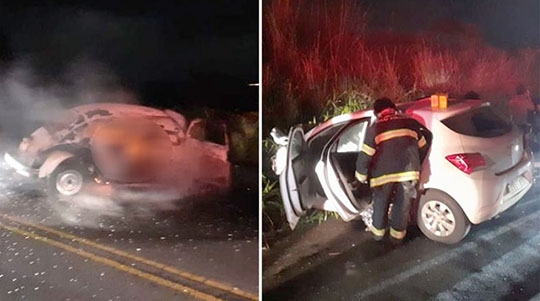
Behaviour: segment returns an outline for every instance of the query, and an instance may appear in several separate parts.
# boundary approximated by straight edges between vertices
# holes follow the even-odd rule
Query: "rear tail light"
[[[446,155],[446,159],[460,170],[467,174],[471,174],[471,173],[479,168],[486,166],[485,160],[480,153],[463,153],[461,154],[455,154],[447,156]]]

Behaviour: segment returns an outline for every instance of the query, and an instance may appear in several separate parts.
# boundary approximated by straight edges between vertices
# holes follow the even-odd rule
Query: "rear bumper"
[[[27,166],[22,163],[14,156],[7,152],[4,155],[4,161],[13,169],[19,174],[26,177],[31,178],[37,178],[38,176],[38,170]]]
[[[531,151],[525,151],[521,161],[513,167],[501,173],[496,174],[490,170],[479,170],[467,175],[453,166],[450,169],[440,165],[433,166],[433,170],[445,170],[445,173],[438,172],[429,176],[429,181],[424,185],[424,189],[435,189],[443,191],[449,195],[458,203],[470,222],[474,224],[479,224],[496,216],[500,213],[508,209],[518,202],[531,188],[534,182],[534,160]],[[440,161],[447,165],[451,163]],[[430,170],[424,172],[429,175]]]
[[[482,176],[481,194],[479,196],[479,201],[475,212],[470,212],[470,221],[476,224],[492,218],[498,214],[506,210],[518,202],[531,188],[535,181],[534,174],[534,160],[531,152],[525,152],[521,162],[509,170],[497,175],[490,173],[486,171]],[[511,189],[514,184],[520,182],[517,189]]]
[[[532,151],[526,151],[523,160],[514,168],[510,170],[507,178],[511,179],[513,181],[519,177],[522,177],[527,180],[527,184],[523,185],[521,189],[512,192],[508,191],[510,183],[508,181],[503,191],[501,196],[498,200],[498,207],[497,214],[504,211],[516,203],[531,189],[535,182],[534,171],[534,157]],[[504,173],[498,176],[504,176],[508,174]]]

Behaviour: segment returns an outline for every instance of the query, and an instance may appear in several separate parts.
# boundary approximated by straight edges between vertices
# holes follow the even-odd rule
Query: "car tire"
[[[90,176],[90,173],[87,166],[80,161],[74,158],[71,158],[61,163],[48,178],[48,192],[51,197],[72,197],[80,193],[83,189]]]
[[[420,229],[425,236],[434,241],[446,244],[454,244],[460,241],[466,236],[470,229],[471,225],[468,219],[461,208],[454,199],[444,192],[438,190],[428,189],[421,197],[418,205],[417,218],[417,223]]]

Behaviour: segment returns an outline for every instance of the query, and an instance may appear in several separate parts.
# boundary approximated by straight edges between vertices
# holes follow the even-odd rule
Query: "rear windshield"
[[[489,106],[484,106],[482,107],[478,107],[462,113],[453,116],[442,121],[448,128],[456,132],[464,135],[489,138],[490,137],[495,137],[503,135],[511,131],[512,126],[509,120],[497,113]]]

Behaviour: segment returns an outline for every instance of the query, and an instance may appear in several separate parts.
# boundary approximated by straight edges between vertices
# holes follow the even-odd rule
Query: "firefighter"
[[[393,242],[399,243],[405,238],[408,224],[411,201],[416,198],[417,186],[420,177],[421,163],[425,157],[430,146],[431,134],[424,126],[414,119],[398,112],[394,103],[388,98],[376,99],[374,106],[374,112],[377,118],[376,122],[368,128],[362,148],[356,163],[356,179],[363,183],[369,183],[373,193],[373,224],[370,230],[374,234],[374,239],[378,241],[382,240],[386,232],[389,205],[392,203],[391,226],[389,231]]]

